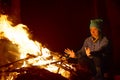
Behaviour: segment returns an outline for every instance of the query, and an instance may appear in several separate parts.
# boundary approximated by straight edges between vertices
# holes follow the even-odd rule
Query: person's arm
[[[77,59],[78,58],[79,58],[87,56],[85,51],[85,47],[88,46],[87,41],[89,39],[86,39],[83,44],[82,48],[76,52]]]

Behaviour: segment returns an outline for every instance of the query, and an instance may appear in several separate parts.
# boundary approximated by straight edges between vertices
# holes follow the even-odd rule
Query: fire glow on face
[[[1,15],[0,20],[0,39],[6,38],[14,44],[18,45],[18,51],[20,55],[19,54],[19,59],[23,59],[26,58],[31,55],[35,57],[33,58],[31,58],[26,61],[24,61],[22,66],[20,67],[25,67],[29,66],[29,64],[33,66],[40,66],[40,68],[43,68],[55,73],[58,73],[67,78],[71,77],[70,76],[70,72],[64,69],[59,67],[54,64],[50,64],[56,62],[58,61],[59,62],[59,63],[56,64],[61,64],[61,61],[60,63],[59,60],[60,60],[59,55],[55,56],[57,55],[54,56],[52,55],[50,50],[45,47],[42,47],[42,44],[37,41],[33,41],[30,37],[29,30],[27,26],[22,24],[19,24],[15,26],[12,26],[12,22],[10,22],[7,18],[9,17],[5,15]],[[67,64],[62,64],[63,66]],[[67,66],[70,66],[68,63]],[[47,65],[48,66],[43,66],[43,65]],[[59,68],[59,73],[58,71]]]

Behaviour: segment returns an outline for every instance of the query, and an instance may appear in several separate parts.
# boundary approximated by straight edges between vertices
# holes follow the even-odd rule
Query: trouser
[[[96,80],[104,80],[103,77],[104,79],[103,74],[103,70],[102,59],[98,57],[93,57],[95,58],[91,59],[87,57],[82,57],[82,59],[81,57],[79,61],[81,65],[87,65],[95,79]],[[82,63],[84,64],[81,64]]]
[[[104,78],[103,67],[101,58],[97,57],[94,57],[93,60],[96,71],[95,78],[95,80],[104,80]]]

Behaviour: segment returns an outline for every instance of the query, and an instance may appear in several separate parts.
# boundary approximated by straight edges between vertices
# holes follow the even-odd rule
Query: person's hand
[[[70,55],[69,57],[74,58],[75,58],[75,54],[74,51],[67,48],[67,50],[66,48],[64,52]]]
[[[85,51],[87,56],[88,56],[92,55],[89,53],[91,52],[90,49],[91,48],[85,47]]]

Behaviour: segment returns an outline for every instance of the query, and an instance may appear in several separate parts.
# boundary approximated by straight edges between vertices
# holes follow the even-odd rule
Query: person
[[[104,80],[105,78],[104,79],[104,74],[107,73],[107,72],[109,68],[108,69],[108,64],[107,62],[109,58],[108,57],[108,56],[110,52],[110,47],[108,38],[102,33],[103,21],[102,19],[94,19],[90,20],[90,32],[91,36],[90,36],[87,38],[86,38],[82,47],[82,48],[75,53],[74,51],[69,49],[70,48],[65,49],[65,51],[64,52],[68,54],[69,54],[69,58],[74,58],[78,59],[78,61],[82,60],[83,58],[92,63],[92,65],[90,67],[92,74],[93,72],[94,78],[96,80]]]

